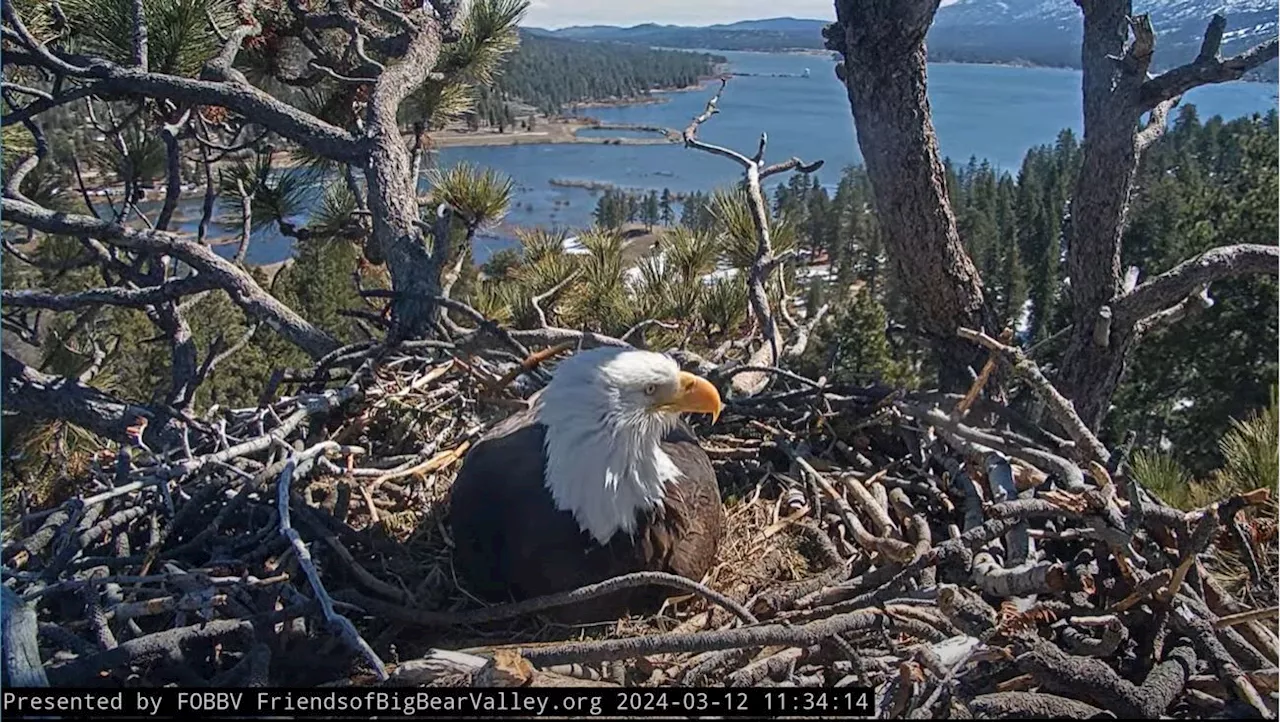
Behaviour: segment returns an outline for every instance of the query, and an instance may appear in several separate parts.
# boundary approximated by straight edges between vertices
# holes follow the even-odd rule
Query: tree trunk
[[[413,33],[406,54],[381,76],[370,97],[367,127],[372,146],[365,168],[369,208],[373,221],[373,242],[378,245],[391,275],[395,295],[392,305],[392,326],[388,338],[393,342],[432,335],[440,312],[433,298],[441,295],[441,276],[448,251],[448,238],[430,240],[420,227],[416,164],[401,135],[397,115],[401,102],[424,82],[436,64],[441,45],[441,33],[433,21]]]
[[[1220,58],[1220,48],[1227,19],[1216,14],[1207,27],[1199,54],[1193,61],[1152,77],[1148,74],[1156,39],[1148,16],[1133,16],[1131,0],[1077,0],[1085,15],[1082,54],[1085,133],[1082,145],[1082,163],[1072,201],[1068,256],[1074,326],[1060,372],[1060,389],[1072,400],[1082,420],[1094,431],[1100,428],[1108,412],[1111,399],[1123,378],[1128,354],[1150,328],[1182,318],[1214,280],[1244,273],[1276,273],[1274,248],[1244,245],[1213,249],[1133,289],[1125,288],[1121,273],[1121,252],[1130,198],[1142,151],[1164,133],[1168,114],[1184,92],[1200,85],[1231,81],[1277,56],[1277,42],[1274,38],[1232,58]],[[1144,115],[1150,113],[1144,128],[1140,123]]]
[[[1143,111],[1138,98],[1150,63],[1151,42],[1136,41],[1126,53],[1132,9],[1130,0],[1085,0],[1082,54],[1084,114],[1084,136],[1081,149],[1082,161],[1071,204],[1067,258],[1074,326],[1061,369],[1059,385],[1091,430],[1099,429],[1123,374],[1125,360],[1134,340],[1131,327],[1111,323],[1109,302],[1122,292],[1121,242],[1139,158],[1137,134]]]
[[[916,310],[915,326],[932,339],[940,359],[942,387],[952,389],[966,387],[985,360],[985,353],[956,336],[961,326],[998,334],[994,316],[986,306],[979,273],[962,246],[947,194],[944,170],[931,120],[927,88],[925,36],[939,4],[938,0],[837,0],[838,23],[828,31],[828,47],[842,53],[845,60],[836,73],[845,82],[856,126],[858,140],[871,183],[887,253],[900,285]]]

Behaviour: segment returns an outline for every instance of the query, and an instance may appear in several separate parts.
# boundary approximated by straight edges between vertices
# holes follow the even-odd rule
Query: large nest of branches
[[[1189,512],[1168,507],[1126,474],[1125,451],[1108,451],[1058,403],[1033,366],[994,339],[973,335],[993,350],[990,364],[967,396],[837,387],[774,369],[764,392],[729,398],[720,423],[697,430],[716,467],[730,520],[718,563],[695,590],[677,590],[658,614],[585,629],[556,626],[540,616],[562,597],[487,607],[458,586],[452,564],[447,502],[453,477],[471,442],[546,381],[564,345],[518,363],[433,342],[346,347],[311,370],[281,374],[272,400],[252,409],[215,409],[165,449],[146,445],[141,427],[132,444],[103,449],[86,473],[64,481],[66,498],[7,523],[3,557],[8,680],[57,686],[258,685],[878,685],[882,715],[1089,716],[1107,711],[1121,717],[1276,715],[1275,510],[1268,490],[1234,494]],[[1036,386],[1070,438],[1056,436],[981,394],[990,373],[1003,365]],[[725,389],[746,367],[683,357]],[[1251,576],[1230,592],[1216,573],[1227,554]]]

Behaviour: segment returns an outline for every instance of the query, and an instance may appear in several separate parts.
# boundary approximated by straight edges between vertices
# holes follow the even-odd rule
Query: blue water
[[[435,161],[444,167],[464,160],[504,172],[515,180],[515,199],[503,225],[578,228],[589,225],[599,191],[549,185],[552,179],[602,181],[626,188],[705,192],[740,178],[740,168],[731,162],[678,145],[622,145],[578,144],[448,148],[440,151]],[[734,77],[719,102],[720,113],[701,127],[701,139],[753,154],[761,132],[768,133],[767,161],[780,161],[796,155],[806,161],[821,159],[827,163],[818,176],[825,184],[834,185],[843,167],[860,161],[851,112],[843,85],[836,79],[829,56],[723,52],[736,72],[800,74],[809,67],[812,77]],[[1015,174],[1027,149],[1053,141],[1063,127],[1082,135],[1081,73],[1072,70],[953,64],[930,65],[929,92],[934,124],[943,155],[962,163],[973,155]],[[1269,84],[1240,82],[1199,88],[1187,94],[1182,103],[1197,105],[1202,120],[1217,114],[1229,119],[1275,108],[1276,88]],[[714,89],[669,94],[667,103],[591,109],[590,113],[605,123],[627,123],[684,128],[703,108]],[[255,234],[248,261],[269,264],[288,255],[289,242],[270,231]],[[477,238],[477,261],[512,242],[501,227]],[[198,199],[190,215],[192,228],[199,217]],[[235,252],[232,245],[219,252]]]
[[[645,139],[662,138],[660,134],[651,131],[628,129],[588,128],[583,128],[577,132],[577,136],[586,138],[595,137],[622,138],[636,138]]]

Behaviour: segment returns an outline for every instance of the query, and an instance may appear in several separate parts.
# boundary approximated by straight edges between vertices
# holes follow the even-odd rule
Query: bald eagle
[[[548,386],[533,396],[529,407],[496,425],[468,452],[451,491],[450,516],[454,546],[454,569],[468,591],[492,601],[517,600],[565,591],[635,571],[662,571],[698,580],[712,567],[726,519],[711,461],[680,414],[706,413],[717,419],[723,407],[717,388],[705,379],[683,371],[665,354],[630,349],[598,348],[578,353],[559,363]],[[588,623],[655,611],[673,589],[647,587],[598,598],[548,614],[563,622]]]

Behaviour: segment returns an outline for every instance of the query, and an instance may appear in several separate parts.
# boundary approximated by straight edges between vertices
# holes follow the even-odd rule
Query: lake
[[[445,148],[434,161],[443,166],[465,161],[496,169],[513,177],[516,191],[506,224],[570,228],[589,226],[599,192],[550,184],[551,180],[596,181],[639,190],[707,191],[740,178],[740,168],[730,161],[678,145],[631,145],[569,144]],[[719,103],[720,113],[701,127],[699,136],[707,141],[753,154],[761,132],[769,134],[766,161],[777,162],[796,155],[807,162],[820,159],[827,163],[817,176],[833,188],[843,167],[860,161],[852,117],[844,87],[835,76],[830,56],[714,51],[729,58],[731,72],[756,74],[731,78]],[[960,64],[931,64],[929,71],[929,91],[934,123],[943,155],[962,163],[973,155],[1015,175],[1027,150],[1037,145],[1053,142],[1060,129],[1069,128],[1082,135],[1081,72],[1072,70]],[[1228,119],[1267,111],[1276,106],[1276,88],[1272,84],[1239,82],[1199,88],[1187,94],[1182,103],[1196,105],[1203,120],[1218,114]],[[589,109],[583,112],[604,122],[667,126],[682,129],[704,108],[715,87],[702,91],[670,93],[667,103]],[[289,252],[288,240],[268,231],[256,234],[249,262],[269,263],[285,259]],[[475,253],[478,262],[514,241],[493,233],[478,238]],[[199,200],[194,203],[191,227],[199,217]],[[234,253],[234,247],[221,247],[219,252]]]

